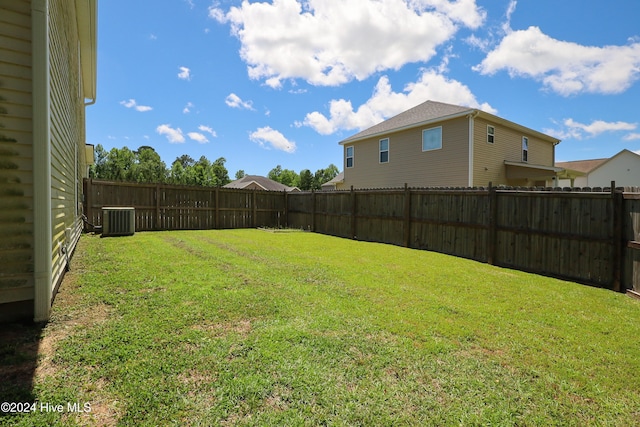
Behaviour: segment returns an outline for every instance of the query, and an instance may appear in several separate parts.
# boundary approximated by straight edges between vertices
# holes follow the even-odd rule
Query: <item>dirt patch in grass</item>
[[[83,308],[72,312],[57,321],[49,323],[44,330],[40,344],[38,365],[35,372],[36,379],[41,379],[56,373],[56,368],[52,361],[61,341],[77,332],[77,331],[90,329],[101,323],[106,322],[111,316],[111,307],[105,304],[98,304],[92,306]],[[61,301],[60,306],[65,305]]]
[[[230,334],[234,334],[238,335],[242,338],[246,338],[252,330],[251,320],[245,319],[235,321],[228,321],[216,323],[208,323],[193,326],[193,329],[207,332],[210,336],[217,338],[221,338]]]

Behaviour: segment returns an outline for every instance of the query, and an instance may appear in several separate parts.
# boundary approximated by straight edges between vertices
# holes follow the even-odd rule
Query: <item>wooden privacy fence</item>
[[[574,189],[570,191],[550,191],[539,189],[504,189],[492,187],[477,189],[416,189],[349,191],[289,194],[287,208],[288,225],[321,233],[360,240],[389,243],[412,248],[436,251],[492,264],[566,279],[619,291],[638,289],[640,282],[640,240],[640,207],[640,193],[617,191],[612,182],[612,189]]]
[[[105,206],[130,206],[136,209],[136,231],[194,229],[242,228],[263,226],[301,228],[324,234],[435,251],[497,265],[566,279],[619,291],[630,289],[640,293],[640,193],[615,188],[613,183],[610,189],[574,189],[570,191],[546,191],[531,189],[482,188],[478,189],[414,189],[368,190],[292,193],[150,184],[138,184],[85,180],[85,213],[90,223],[102,225],[101,208]]]
[[[245,228],[263,226],[278,227],[286,225],[285,197],[283,193],[206,187],[180,186],[157,184],[143,184],[101,181],[84,179],[84,211],[89,223],[99,226],[102,225],[102,207],[126,206],[135,208],[135,231],[170,230],[183,230]]]

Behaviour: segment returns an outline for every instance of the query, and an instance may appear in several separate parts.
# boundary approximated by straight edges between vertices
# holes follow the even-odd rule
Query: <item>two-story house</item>
[[[340,142],[344,152],[344,180],[336,185],[336,189],[391,188],[403,187],[405,183],[412,187],[466,187],[494,185],[525,186],[542,186],[562,169],[554,167],[555,147],[560,140],[477,109],[431,101],[427,101],[398,115],[360,132]]]

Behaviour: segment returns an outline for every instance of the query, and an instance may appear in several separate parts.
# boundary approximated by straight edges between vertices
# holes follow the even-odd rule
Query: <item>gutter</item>
[[[75,2],[79,40],[80,40],[80,53],[82,84],[82,91],[85,98],[90,100],[84,103],[85,107],[96,103],[97,81],[97,0],[76,0]]]
[[[34,264],[34,322],[40,322],[49,320],[52,295],[52,230],[51,207],[51,153],[50,104],[50,79],[49,72],[50,68],[48,0],[31,0],[32,68],[32,108],[33,166]]]

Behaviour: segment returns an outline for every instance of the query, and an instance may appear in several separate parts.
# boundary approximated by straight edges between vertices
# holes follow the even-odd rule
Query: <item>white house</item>
[[[559,175],[559,179],[557,183],[549,183],[553,186],[566,187],[610,187],[611,181],[615,181],[616,186],[621,187],[636,187],[640,186],[640,155],[627,149],[625,149],[610,158],[583,160],[579,161],[559,162],[555,165],[564,169]]]

